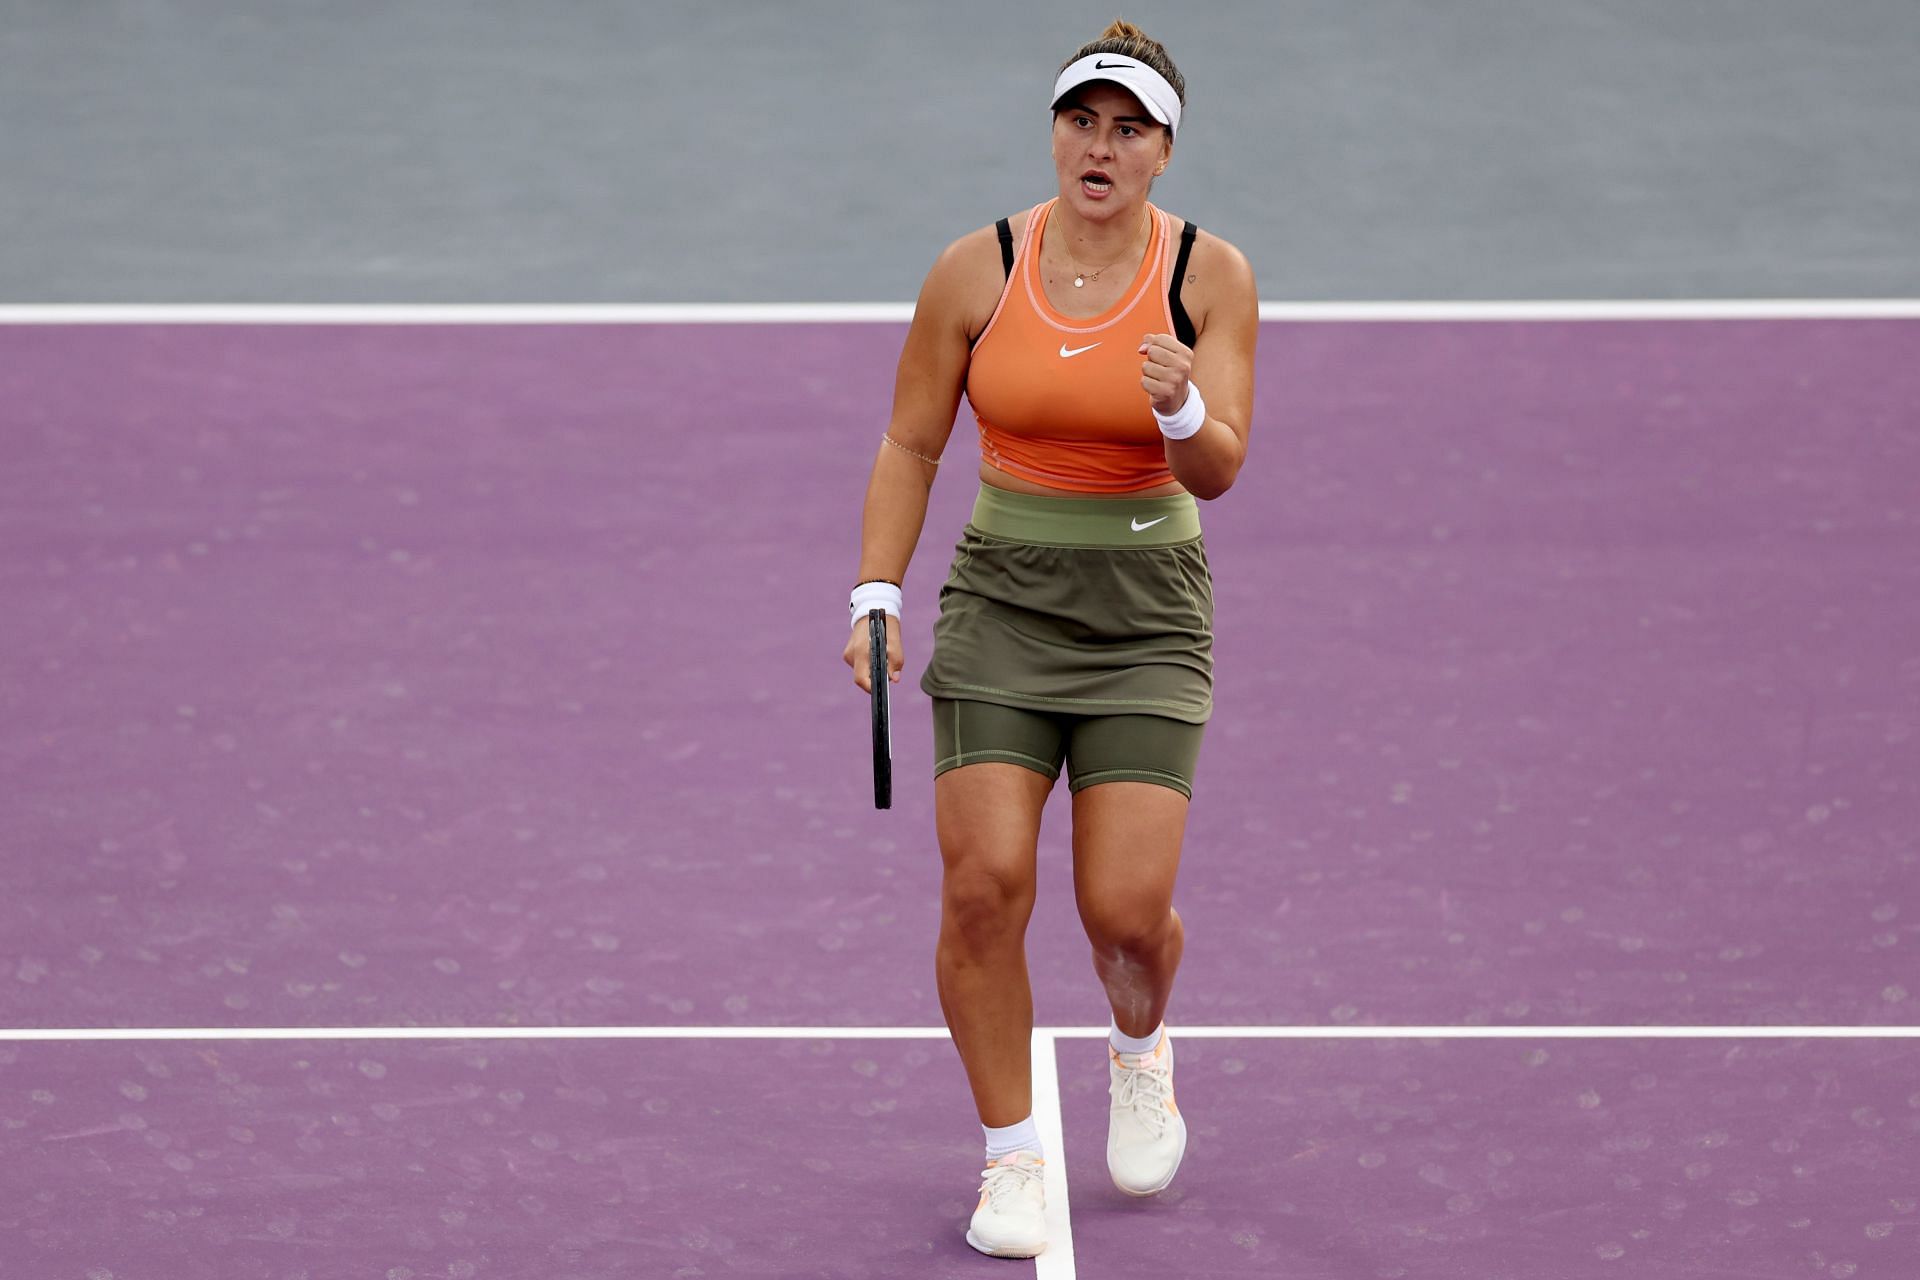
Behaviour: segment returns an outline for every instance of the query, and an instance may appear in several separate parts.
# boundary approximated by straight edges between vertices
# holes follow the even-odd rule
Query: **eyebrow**
[[[1061,105],[1058,109],[1065,111],[1074,111],[1098,118],[1100,113],[1075,100]],[[1114,122],[1131,123],[1147,125],[1159,123],[1148,117],[1122,116],[1113,116]]]

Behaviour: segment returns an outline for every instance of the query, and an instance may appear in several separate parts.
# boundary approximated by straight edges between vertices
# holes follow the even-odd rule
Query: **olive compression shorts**
[[[1147,714],[1079,714],[1031,710],[972,700],[938,698],[932,699],[936,776],[963,765],[990,761],[1016,764],[1057,780],[1063,761],[1068,768],[1071,790],[1112,781],[1138,781],[1166,786],[1191,799],[1195,767],[1205,726]]]

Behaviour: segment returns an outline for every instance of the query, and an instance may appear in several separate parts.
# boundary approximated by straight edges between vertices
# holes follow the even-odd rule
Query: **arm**
[[[899,362],[892,411],[886,433],[894,443],[879,442],[864,502],[859,566],[855,581],[881,579],[902,583],[923,525],[936,466],[927,460],[940,458],[953,426],[971,354],[971,318],[976,306],[980,232],[955,241],[937,260],[923,285]],[[862,690],[868,689],[868,633],[864,619],[858,619],[843,655]],[[887,624],[889,678],[897,683],[904,665],[898,618],[889,617]],[[984,233],[992,241],[992,227]]]
[[[1186,404],[1189,383],[1203,389],[1205,420],[1199,431],[1189,438],[1164,442],[1167,459],[1176,479],[1199,499],[1215,499],[1232,486],[1244,461],[1251,422],[1255,347],[1258,329],[1257,289],[1249,263],[1234,246],[1204,233],[1191,262],[1200,312],[1195,346],[1189,350],[1170,335],[1150,335],[1142,345],[1144,386],[1158,411],[1169,415]]]

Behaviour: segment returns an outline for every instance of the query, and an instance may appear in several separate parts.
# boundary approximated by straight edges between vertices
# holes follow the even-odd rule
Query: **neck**
[[[1064,199],[1055,204],[1049,222],[1049,231],[1057,228],[1070,255],[1079,262],[1090,267],[1101,266],[1128,256],[1151,236],[1145,200],[1130,210],[1122,210],[1115,216],[1096,222],[1085,219]]]

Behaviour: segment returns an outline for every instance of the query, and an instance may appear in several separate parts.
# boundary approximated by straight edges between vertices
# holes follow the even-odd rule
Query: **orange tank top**
[[[1100,315],[1085,319],[1064,317],[1049,304],[1039,272],[1040,240],[1055,199],[1033,209],[998,306],[973,350],[965,389],[978,425],[983,461],[1000,470],[1058,489],[1091,493],[1125,493],[1172,481],[1163,441],[1141,381],[1140,341],[1149,333],[1174,332],[1168,301],[1168,216],[1149,203],[1150,237],[1139,272],[1118,303]]]

